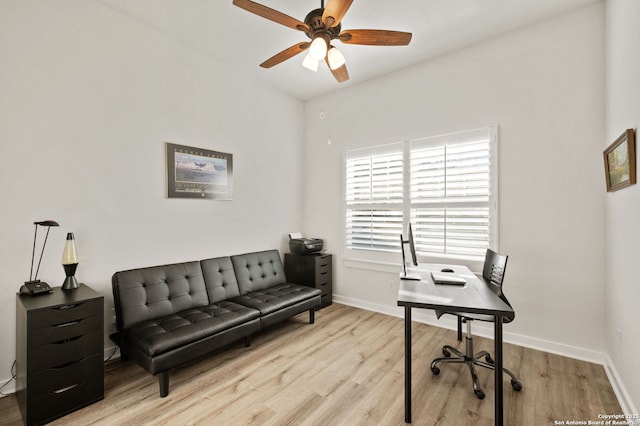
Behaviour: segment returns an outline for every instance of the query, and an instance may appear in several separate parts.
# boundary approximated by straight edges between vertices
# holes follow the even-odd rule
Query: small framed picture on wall
[[[607,191],[610,192],[629,186],[636,183],[636,165],[635,138],[634,129],[627,129],[624,133],[613,142],[604,152],[604,160]]]

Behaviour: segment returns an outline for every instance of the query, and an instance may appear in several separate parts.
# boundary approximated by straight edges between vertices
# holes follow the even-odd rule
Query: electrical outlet
[[[115,325],[116,323],[116,319],[115,308],[113,308],[111,309],[112,317],[112,325]]]

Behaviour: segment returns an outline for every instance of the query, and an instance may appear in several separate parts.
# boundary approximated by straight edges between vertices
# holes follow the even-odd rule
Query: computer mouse
[[[449,268],[445,268],[441,269],[441,272],[446,273],[453,273],[454,271],[453,269]]]

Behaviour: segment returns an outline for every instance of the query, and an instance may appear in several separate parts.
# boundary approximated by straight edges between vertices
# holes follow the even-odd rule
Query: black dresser
[[[321,304],[318,309],[328,306],[332,303],[332,255],[323,253],[306,255],[302,255],[291,253],[285,253],[285,274],[288,282],[304,285],[317,288],[321,290]]]
[[[79,289],[64,291],[58,287],[53,289],[53,293],[35,296],[17,294],[16,311],[16,394],[25,424],[32,425],[49,422],[96,401],[103,399],[104,395],[103,338],[103,296],[81,283]]]

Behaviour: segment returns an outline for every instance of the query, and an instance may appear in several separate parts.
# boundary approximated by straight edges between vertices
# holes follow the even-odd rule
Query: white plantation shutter
[[[350,151],[346,153],[345,198],[345,241],[346,257],[365,259],[374,252],[396,253],[400,251],[399,236],[411,221],[418,256],[424,259],[461,259],[482,260],[487,247],[494,246],[497,238],[497,128],[491,127],[377,147]],[[354,255],[359,251],[368,251],[368,256]]]
[[[399,239],[398,235],[402,232],[403,220],[402,204],[403,200],[403,183],[404,173],[402,144],[396,144],[375,149],[352,151],[346,162],[346,246],[350,249],[393,251],[397,249]]]
[[[488,133],[475,135],[469,142],[466,137],[462,142],[447,140],[435,141],[431,138],[412,142],[410,152],[411,159],[410,172],[411,200],[410,218],[416,239],[416,249],[418,253],[431,254],[471,256],[483,256],[490,243],[490,142]]]

